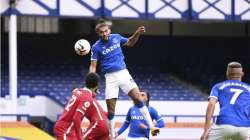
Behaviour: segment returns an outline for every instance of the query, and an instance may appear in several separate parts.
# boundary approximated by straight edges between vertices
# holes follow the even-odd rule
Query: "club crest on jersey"
[[[115,44],[119,43],[117,42],[119,41],[115,38],[111,41]]]
[[[90,106],[90,101],[89,103],[88,101],[84,103],[84,107],[87,108]]]

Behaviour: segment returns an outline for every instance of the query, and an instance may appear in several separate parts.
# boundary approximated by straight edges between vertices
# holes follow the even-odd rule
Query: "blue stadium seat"
[[[81,74],[87,73],[87,69],[83,69],[76,66],[69,65],[58,65],[60,66],[42,64],[37,66],[32,65],[22,65],[19,71],[18,88],[18,95],[27,94],[31,96],[40,95],[46,95],[55,101],[64,106],[70,97],[72,89],[78,87],[83,87],[84,83],[83,75]],[[162,74],[152,68],[134,67],[130,67],[131,73],[135,79],[136,82],[142,91],[147,91],[151,93],[152,100],[164,100],[162,101],[172,100],[187,101],[206,100],[205,96],[193,90],[179,82],[171,78],[171,75],[166,74]],[[1,91],[1,96],[3,97],[8,94],[8,73],[4,71],[1,75],[1,84],[2,82]],[[104,95],[105,87],[105,82],[103,76],[100,83],[100,93],[97,97],[97,99],[101,100],[105,99]],[[125,94],[120,91],[119,95],[119,99],[124,100],[128,100],[131,98],[126,94]],[[205,75],[201,76],[206,79]]]

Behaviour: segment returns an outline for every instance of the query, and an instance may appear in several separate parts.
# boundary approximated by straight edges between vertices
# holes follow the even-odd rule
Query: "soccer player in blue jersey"
[[[250,130],[250,86],[247,84],[241,81],[244,74],[243,69],[241,64],[237,62],[230,62],[227,67],[226,75],[228,80],[217,84],[212,88],[209,98],[209,101],[206,113],[206,119],[203,133],[200,140],[222,140],[229,135],[240,134],[245,140],[249,140]],[[211,127],[211,120],[214,113],[215,105],[218,101],[220,105],[220,111],[216,121],[216,124]]]
[[[124,61],[124,56],[121,47],[125,46],[130,47],[134,46],[140,37],[141,33],[145,32],[145,27],[143,26],[138,27],[134,34],[131,37],[127,38],[124,37],[119,34],[111,34],[110,28],[108,24],[104,22],[97,24],[95,29],[100,38],[92,47],[91,52],[91,61],[89,69],[89,72],[96,72],[97,63],[100,63],[101,70],[105,75],[106,82],[105,95],[107,105],[108,113],[108,118],[110,122],[110,130],[112,135],[114,135],[114,118],[116,102],[118,97],[119,87],[125,93],[129,95],[135,103],[135,104],[140,110],[143,115],[149,124],[152,135],[157,135],[159,132],[159,128],[154,127],[149,113],[147,108],[141,99],[139,94],[140,92],[138,87],[131,76],[126,68],[126,65]]]
[[[136,106],[134,106],[129,109],[129,110],[126,117],[126,120],[116,134],[116,138],[125,131],[128,127],[130,124],[130,127],[128,135],[127,140],[148,140],[149,138],[150,131],[149,127],[144,118],[139,110],[140,109]],[[162,118],[159,114],[156,109],[150,106],[149,107],[150,95],[148,92],[141,92],[141,96],[147,106],[150,113],[151,118],[156,121],[156,127],[160,128],[164,127],[164,122]]]

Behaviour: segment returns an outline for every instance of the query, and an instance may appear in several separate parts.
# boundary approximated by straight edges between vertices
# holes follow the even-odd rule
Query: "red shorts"
[[[92,122],[84,133],[84,136],[83,137],[88,139],[89,140],[109,140],[109,126],[107,122],[108,121],[95,121],[97,122]]]

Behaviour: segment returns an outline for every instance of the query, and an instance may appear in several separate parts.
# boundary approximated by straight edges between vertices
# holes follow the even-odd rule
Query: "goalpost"
[[[12,104],[12,110],[13,114],[17,114],[17,17],[15,14],[11,13],[9,21],[9,91],[10,97]],[[15,6],[15,2],[11,3],[10,1],[10,5],[12,9]]]

